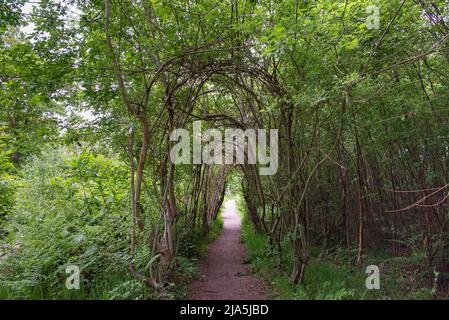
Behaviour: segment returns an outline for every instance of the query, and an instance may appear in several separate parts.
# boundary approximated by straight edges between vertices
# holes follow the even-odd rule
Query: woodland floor
[[[240,300],[247,299],[251,300],[262,299],[267,299],[262,281],[252,274],[248,265],[244,264],[244,260],[246,255],[246,249],[240,240],[241,230],[241,220],[234,200],[230,200],[225,203],[225,209],[222,214],[224,223],[221,235],[209,246],[207,255],[200,265],[200,278],[193,283],[190,288],[190,299],[195,300]]]

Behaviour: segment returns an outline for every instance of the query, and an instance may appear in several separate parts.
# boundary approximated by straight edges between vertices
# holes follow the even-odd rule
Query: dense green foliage
[[[14,172],[16,171],[11,159],[12,151],[7,149],[5,141],[6,139],[6,135],[2,133],[0,136],[0,228],[3,222],[6,217],[10,212],[14,204],[14,199],[15,181]],[[2,229],[0,229],[0,235],[2,235]]]
[[[61,283],[67,265],[74,264],[83,266],[83,286],[88,293],[87,288],[97,286],[102,277],[126,273],[129,256],[125,250],[128,246],[129,223],[127,206],[128,200],[127,190],[126,167],[115,159],[107,159],[100,155],[92,155],[81,149],[70,151],[64,147],[48,148],[44,149],[41,156],[32,158],[22,169],[24,183],[16,192],[16,202],[13,213],[9,219],[7,231],[11,239],[11,256],[2,267],[1,275],[6,276],[6,284],[18,297],[25,296],[31,291],[36,295],[41,291],[44,298],[47,292],[52,292],[53,297],[62,297],[64,293]]]
[[[142,284],[131,277],[128,272],[130,257],[128,250],[130,221],[128,205],[129,201],[127,171],[127,166],[113,156],[106,157],[100,154],[90,153],[84,148],[45,147],[41,154],[30,159],[22,169],[22,186],[16,190],[16,199],[13,212],[4,231],[8,233],[10,258],[0,267],[0,282],[4,297],[24,298],[28,297],[39,298],[99,298],[110,299],[143,298],[151,296]],[[81,292],[70,292],[61,285],[65,278],[66,265],[82,265],[82,275]],[[197,237],[190,246],[194,251],[189,253],[191,258],[200,257],[208,241],[212,240],[219,232],[223,222],[218,218],[204,242],[201,237]],[[176,277],[192,277],[197,273],[193,262],[178,256],[177,263]],[[139,265],[145,263],[147,255],[152,254],[148,250],[139,252],[137,259]],[[175,292],[166,294],[176,296],[182,294],[180,287]],[[177,284],[182,285],[186,281],[181,279]]]
[[[242,214],[243,224],[242,239],[248,250],[247,262],[251,265],[252,270],[262,278],[271,288],[271,298],[278,299],[313,300],[341,300],[378,299],[382,300],[401,299],[431,299],[435,293],[436,287],[423,287],[418,283],[410,285],[410,277],[404,274],[404,270],[411,264],[411,259],[390,258],[385,255],[372,255],[367,257],[367,264],[380,264],[384,265],[380,290],[367,290],[365,286],[366,275],[363,270],[347,264],[349,259],[347,251],[342,247],[322,252],[319,247],[312,248],[313,256],[306,270],[304,284],[296,285],[291,282],[287,273],[273,273],[272,270],[278,268],[279,264],[291,268],[293,264],[293,257],[286,241],[281,244],[286,254],[280,260],[269,243],[266,235],[256,233],[247,214],[245,206],[240,196],[239,210]]]
[[[0,296],[27,298],[178,298],[186,294],[186,282],[196,274],[195,260],[204,250],[205,242],[219,231],[219,213],[227,187],[241,193],[245,214],[245,237],[251,253],[249,258],[257,271],[280,274],[273,282],[278,296],[290,298],[446,298],[449,275],[449,147],[449,34],[447,1],[407,0],[319,0],[295,0],[119,1],[48,0],[36,1],[9,0],[0,2]],[[171,134],[176,128],[192,129],[194,120],[202,120],[203,129],[278,129],[279,168],[274,175],[260,175],[261,164],[220,165],[203,163],[175,164],[170,160]],[[380,292],[364,292],[363,271],[368,264],[379,264],[385,284]],[[82,291],[67,291],[64,285],[66,266],[76,264],[82,271]],[[379,26],[372,25],[373,21],[373,4],[379,11]]]

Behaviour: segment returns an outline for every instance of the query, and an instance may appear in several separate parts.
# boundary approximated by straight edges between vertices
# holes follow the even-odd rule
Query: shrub
[[[0,237],[4,234],[2,226],[5,219],[12,209],[14,201],[14,191],[16,187],[16,177],[14,176],[15,168],[12,162],[11,157],[13,151],[8,149],[5,141],[6,139],[6,135],[0,133]],[[1,249],[0,251],[0,257],[1,255]]]
[[[32,158],[23,168],[24,185],[17,190],[15,207],[8,226],[10,247],[14,248],[13,254],[0,264],[0,284],[10,297],[27,298],[31,296],[45,298],[60,298],[66,295],[64,287],[66,276],[65,270],[67,265],[74,264],[80,268],[82,291],[89,292],[100,286],[113,274],[126,273],[129,261],[128,246],[129,217],[127,172],[125,167],[117,160],[91,154],[82,149],[76,151],[60,147],[44,149],[41,156]]]

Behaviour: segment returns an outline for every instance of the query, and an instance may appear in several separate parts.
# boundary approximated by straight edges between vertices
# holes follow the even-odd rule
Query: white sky
[[[25,14],[29,14],[31,13],[33,8],[36,4],[37,3],[33,3],[27,2],[22,8],[22,13]],[[22,27],[21,26],[21,31],[25,33],[25,34],[29,34],[33,32],[34,30],[35,25],[32,23],[31,23],[26,26]]]

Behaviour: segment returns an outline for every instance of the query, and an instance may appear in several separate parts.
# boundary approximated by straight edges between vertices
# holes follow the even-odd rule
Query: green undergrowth
[[[207,252],[209,244],[210,244],[215,241],[217,237],[221,234],[223,227],[223,220],[221,216],[221,209],[219,214],[218,214],[216,219],[212,224],[209,231],[208,232],[205,237],[198,241],[195,245],[196,249],[195,256],[199,258],[203,258]]]
[[[164,285],[164,289],[161,296],[157,296],[154,292],[141,282],[137,280],[128,272],[126,268],[122,268],[122,272],[118,272],[103,276],[97,276],[90,282],[82,281],[79,290],[68,290],[64,289],[53,293],[51,288],[24,281],[19,281],[3,282],[0,286],[0,299],[22,299],[41,300],[64,299],[89,300],[93,299],[110,300],[133,300],[156,299],[160,298],[167,299],[182,299],[187,298],[189,284],[199,276],[198,267],[198,262],[206,253],[209,245],[220,235],[223,225],[223,221],[220,215],[218,215],[207,235],[201,238],[196,238],[191,244],[193,249],[189,256],[178,256],[174,259],[172,271],[167,282]]]
[[[292,284],[289,277],[292,265],[292,256],[287,241],[282,242],[283,257],[279,260],[274,250],[269,244],[265,235],[255,233],[247,216],[244,202],[238,200],[239,211],[242,215],[242,239],[246,246],[248,253],[247,260],[253,271],[266,281],[267,285],[271,288],[269,295],[274,299],[323,300],[351,300],[380,299],[384,300],[395,299],[432,299],[432,288],[423,288],[419,283],[413,284],[413,275],[406,271],[410,267],[412,258],[419,261],[419,257],[403,259],[386,259],[382,254],[366,256],[362,267],[358,268],[351,263],[346,250],[342,248],[327,251],[323,251],[315,247],[310,249],[310,260],[307,266],[303,283],[299,285]],[[367,265],[378,265],[380,269],[380,290],[367,290],[365,283],[368,276],[365,271]]]
[[[223,220],[221,216],[222,207],[206,235],[202,235],[200,232],[196,233],[191,241],[186,243],[188,247],[186,255],[188,258],[181,256],[175,258],[174,275],[170,284],[171,286],[164,294],[165,298],[172,299],[184,299],[188,298],[188,289],[191,282],[199,277],[199,262],[207,253],[209,245],[221,234],[223,227]]]
[[[189,221],[180,220],[177,224],[179,242],[178,253],[163,284],[162,294],[149,288],[143,283],[135,279],[129,271],[130,260],[129,245],[130,214],[129,210],[128,169],[117,157],[92,153],[85,149],[76,151],[63,147],[48,147],[42,155],[31,158],[23,167],[20,186],[14,192],[14,204],[0,223],[0,244],[0,299],[175,299],[186,297],[188,283],[198,275],[197,261],[207,251],[207,245],[217,237],[224,223],[219,216],[206,235],[196,229],[192,232]],[[146,245],[139,245],[135,258],[137,269],[150,273],[154,270],[150,266],[157,258]],[[76,290],[66,290],[65,282],[68,276],[65,268],[70,265],[80,266],[80,288]],[[138,240],[143,244],[147,233],[141,233]],[[157,219],[157,215],[147,215],[149,219]]]
[[[173,283],[173,288],[167,292],[166,296],[171,299],[184,299],[188,298],[188,290],[190,283],[200,276],[199,271],[199,263],[205,256],[208,250],[209,245],[221,234],[223,227],[223,220],[221,214],[224,206],[222,206],[216,218],[211,225],[206,235],[199,232],[195,233],[193,239],[187,243],[188,247],[187,250],[189,258],[184,258],[178,257],[177,259],[180,263],[177,265],[176,270],[177,279]]]

